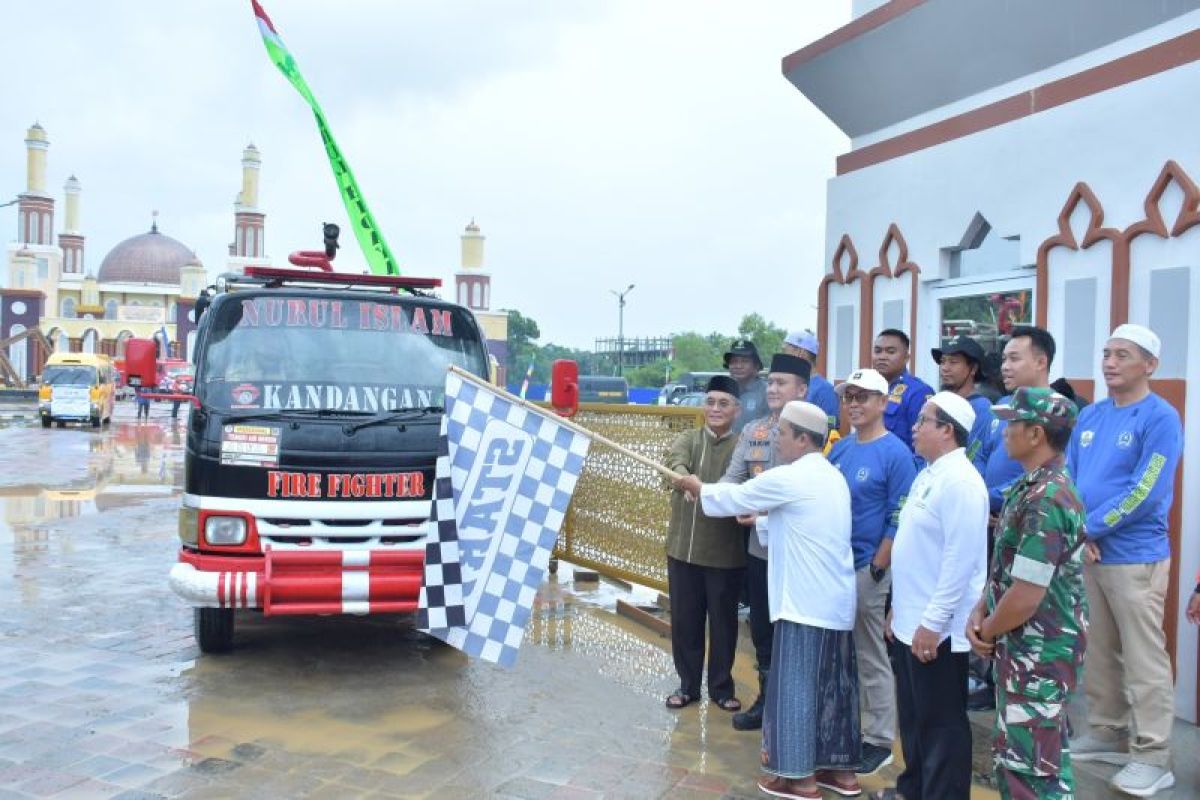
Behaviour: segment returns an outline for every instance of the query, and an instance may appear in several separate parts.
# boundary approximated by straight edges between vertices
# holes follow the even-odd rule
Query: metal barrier
[[[553,555],[612,577],[667,591],[665,540],[670,517],[670,494],[663,478],[652,470],[599,444],[593,444],[568,511]],[[614,405],[581,403],[575,422],[653,460],[662,462],[672,441],[683,432],[700,427],[704,419],[699,407]]]

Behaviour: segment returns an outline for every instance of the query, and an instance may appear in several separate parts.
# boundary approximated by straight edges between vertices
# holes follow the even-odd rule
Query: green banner
[[[333,136],[323,112],[299,70],[294,58],[283,43],[269,18],[257,0],[251,1],[265,46],[272,61],[306,101],[314,113],[321,138],[357,240],[372,273],[383,275],[400,275],[399,267],[363,197],[351,170]]]

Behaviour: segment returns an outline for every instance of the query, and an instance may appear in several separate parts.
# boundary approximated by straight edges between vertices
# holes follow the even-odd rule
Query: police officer
[[[782,347],[782,352],[804,358],[813,368],[810,377],[807,401],[816,405],[826,412],[832,430],[839,427],[839,400],[832,384],[824,377],[815,371],[815,363],[820,351],[820,342],[811,330],[791,331],[785,338]]]
[[[898,329],[885,329],[876,338],[873,349],[873,367],[889,382],[889,394],[884,416],[885,427],[899,438],[909,449],[913,450],[912,429],[924,404],[934,392],[931,387],[911,374],[906,367],[909,358],[910,342],[908,335]]]
[[[972,338],[960,335],[941,348],[932,348],[931,353],[934,361],[939,367],[940,390],[953,392],[967,399],[976,413],[976,422],[969,434],[966,456],[983,475],[992,443],[989,435],[993,417],[990,400],[978,391],[977,385],[985,380],[984,365],[985,356],[982,347]]]
[[[811,366],[801,358],[781,353],[774,356],[767,380],[766,395],[767,414],[747,423],[743,429],[734,450],[729,467],[720,482],[743,483],[777,464],[776,442],[780,412],[788,402],[805,399]],[[773,630],[769,612],[767,589],[767,550],[756,529],[760,519],[765,534],[766,517],[738,517],[740,523],[751,527],[748,541],[746,573],[750,606],[750,623],[759,675],[760,693],[751,708],[733,715],[733,726],[739,730],[761,729],[763,708],[772,653]]]
[[[756,419],[766,413],[766,382],[758,373],[764,367],[756,347],[750,339],[741,338],[734,341],[724,356],[723,362],[731,377],[739,384],[741,408],[733,429],[735,433],[739,433],[748,421]]]
[[[1049,800],[1076,796],[1068,742],[1067,703],[1079,682],[1085,650],[1088,607],[1083,578],[1084,508],[1066,468],[1064,455],[1077,414],[1072,401],[1051,389],[1021,387],[1012,396],[1007,404],[994,407],[996,416],[1009,422],[1004,436],[1007,453],[1021,464],[1024,472],[1007,493],[995,542],[988,583],[968,622],[966,633],[976,655],[995,659],[997,683],[993,749],[996,779],[1002,798]]]

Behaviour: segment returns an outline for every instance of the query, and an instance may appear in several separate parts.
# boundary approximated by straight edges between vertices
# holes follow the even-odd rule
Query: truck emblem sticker
[[[244,327],[300,327],[400,332],[437,336],[453,336],[453,313],[448,309],[418,306],[406,306],[395,303],[362,302],[320,299],[259,297],[242,300],[242,318],[239,324]]]
[[[326,474],[271,470],[267,472],[267,497],[289,499],[372,499],[419,498],[425,495],[425,475],[419,471],[386,473],[332,473]]]
[[[242,383],[232,388],[231,392],[232,396],[232,400],[231,407],[235,409],[244,408],[257,408],[260,391],[256,385],[246,383]]]

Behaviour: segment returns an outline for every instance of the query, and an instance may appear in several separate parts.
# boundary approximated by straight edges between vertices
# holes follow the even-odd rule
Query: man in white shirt
[[[703,484],[694,476],[680,477],[675,486],[692,495],[699,495],[704,513],[711,517],[767,513],[768,605],[775,632],[763,723],[762,765],[768,776],[760,780],[761,789],[778,797],[819,798],[823,787],[848,796],[860,791],[854,771],[860,760],[857,668],[852,633],[855,619],[856,585],[851,538],[851,500],[844,477],[821,454],[828,434],[828,417],[818,406],[802,401],[791,401],[781,411],[776,443],[779,465],[741,484]]]
[[[986,579],[986,546],[989,509],[987,489],[979,473],[966,456],[965,448],[976,415],[967,399],[946,390],[932,396],[922,408],[913,427],[914,450],[929,464],[915,478],[900,516],[892,554],[893,604],[889,627],[892,632],[900,734],[906,766],[894,790],[886,790],[875,797],[935,798],[967,798],[971,790],[971,732],[966,712],[969,646],[964,628]]]

